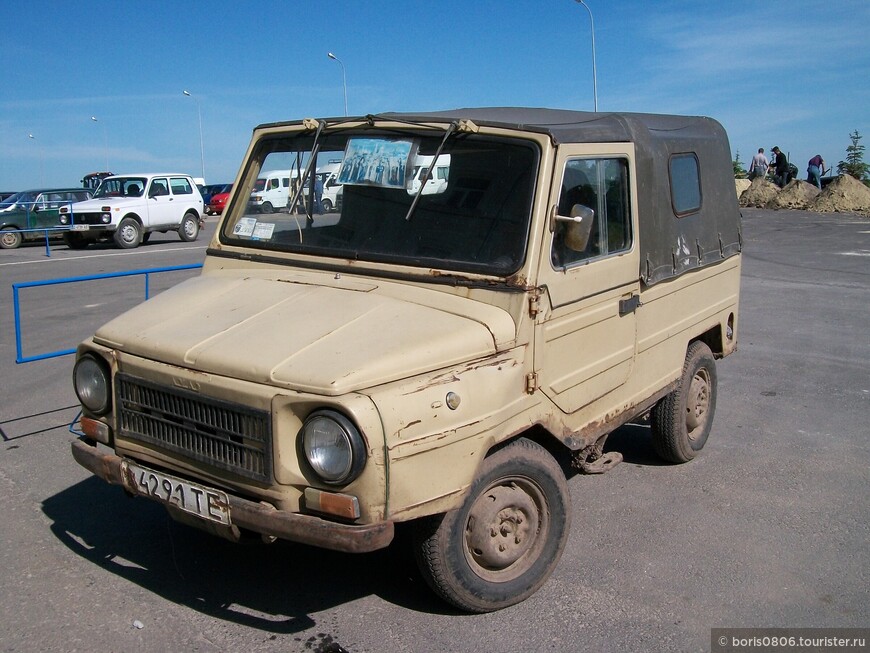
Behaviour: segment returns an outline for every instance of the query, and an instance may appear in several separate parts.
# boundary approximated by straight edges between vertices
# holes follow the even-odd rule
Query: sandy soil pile
[[[825,187],[821,193],[805,208],[809,210],[819,212],[834,212],[857,213],[870,216],[870,189],[863,183],[848,175],[843,175]]]
[[[757,178],[752,181],[750,186],[747,190],[743,192],[739,199],[739,203],[741,207],[752,207],[763,208],[776,196],[779,191],[776,185],[763,178]]]
[[[768,202],[765,208],[772,209],[794,209],[805,210],[809,205],[820,193],[819,189],[815,186],[804,181],[798,180],[794,180],[790,182]]]

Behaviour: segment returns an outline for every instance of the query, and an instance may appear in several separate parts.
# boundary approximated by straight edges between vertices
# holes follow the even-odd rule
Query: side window
[[[167,182],[166,178],[156,178],[152,180],[150,189],[148,193],[149,197],[155,197],[159,196],[168,195],[169,193]]]
[[[698,159],[694,153],[673,155],[670,159],[669,166],[671,197],[674,213],[680,217],[699,211],[701,206],[701,192]]]
[[[282,181],[282,186],[285,188],[289,188],[289,184],[290,180],[289,177],[283,177],[281,181]]]
[[[580,262],[625,251],[630,248],[632,242],[629,191],[628,161],[621,158],[591,158],[587,159],[572,159],[567,161],[563,174],[561,191],[554,228],[554,237],[551,258],[554,267],[565,267]]]
[[[174,195],[185,195],[192,194],[193,191],[192,186],[186,178],[180,177],[182,178],[171,178],[170,183],[173,196]]]

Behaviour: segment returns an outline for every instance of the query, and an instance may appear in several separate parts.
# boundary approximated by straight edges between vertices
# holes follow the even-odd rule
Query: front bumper
[[[390,544],[394,535],[394,525],[392,521],[363,525],[351,525],[327,521],[316,516],[282,511],[270,505],[228,495],[233,526],[264,535],[333,550],[356,553],[368,552],[384,548]],[[122,470],[123,457],[103,452],[85,440],[75,440],[71,445],[73,457],[79,464],[104,481],[130,489],[124,481]]]

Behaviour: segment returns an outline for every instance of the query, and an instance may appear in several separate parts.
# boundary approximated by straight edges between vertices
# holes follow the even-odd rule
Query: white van
[[[254,208],[262,213],[270,213],[287,205],[290,197],[291,185],[291,180],[297,177],[297,170],[271,170],[263,173],[256,181],[249,202]]]
[[[329,163],[317,169],[317,175],[320,176],[323,182],[322,202],[324,214],[341,208],[342,186],[338,181],[338,177],[341,167],[341,161],[330,161]]]
[[[447,189],[451,154],[446,154],[438,157],[435,167],[422,192],[423,195],[443,193]],[[407,185],[408,193],[412,195],[416,195],[432,163],[433,156],[419,155],[414,158],[414,165],[411,177]]]

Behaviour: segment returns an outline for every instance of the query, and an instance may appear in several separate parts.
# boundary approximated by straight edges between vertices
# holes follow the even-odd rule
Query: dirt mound
[[[819,212],[833,212],[856,213],[870,216],[870,189],[864,184],[851,176],[843,175],[832,182],[807,206],[809,210]]]
[[[804,181],[798,180],[793,180],[788,184],[767,203],[766,208],[773,209],[794,209],[805,210],[820,192],[817,187]]]
[[[752,182],[749,188],[740,195],[739,204],[742,207],[752,207],[763,208],[778,194],[779,190],[776,185],[763,178],[756,178]]]
[[[750,186],[752,182],[748,179],[735,179],[735,185],[738,199],[744,191],[745,192]]]

